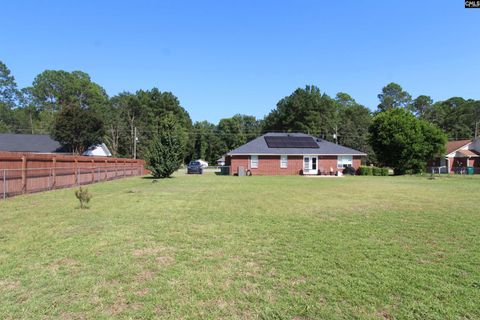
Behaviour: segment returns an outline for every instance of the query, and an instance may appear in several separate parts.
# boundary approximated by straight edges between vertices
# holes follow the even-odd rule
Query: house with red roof
[[[473,167],[476,174],[480,173],[480,137],[475,139],[465,140],[449,141],[446,146],[445,156],[437,158],[429,163],[429,167],[434,169],[434,171],[444,173],[464,173],[467,171],[467,167]]]

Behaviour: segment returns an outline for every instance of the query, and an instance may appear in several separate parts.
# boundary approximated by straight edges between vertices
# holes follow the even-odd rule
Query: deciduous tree
[[[378,160],[382,164],[393,168],[397,174],[403,174],[407,170],[420,171],[425,169],[426,162],[441,154],[444,150],[445,144],[447,140],[446,135],[436,126],[426,121],[417,118],[406,109],[395,108],[379,113],[374,117],[373,122],[370,128],[370,142]]]
[[[78,103],[64,107],[56,116],[52,128],[52,137],[60,143],[66,150],[74,153],[75,154],[82,154],[88,147],[102,142],[105,133],[102,118],[95,109],[81,107]]]

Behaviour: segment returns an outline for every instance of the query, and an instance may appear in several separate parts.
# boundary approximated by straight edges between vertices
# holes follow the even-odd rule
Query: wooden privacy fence
[[[144,175],[148,172],[145,169],[145,162],[141,160],[99,157],[74,156],[51,154],[41,154],[6,152],[0,152],[0,198],[4,198],[20,194],[29,193],[88,184],[97,182],[117,179],[132,176]]]

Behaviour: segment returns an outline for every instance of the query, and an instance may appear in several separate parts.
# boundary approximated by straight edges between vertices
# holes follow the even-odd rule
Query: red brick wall
[[[238,167],[243,166],[247,170],[251,170],[252,175],[296,175],[300,174],[303,167],[303,156],[288,156],[288,164],[287,168],[280,168],[280,156],[259,156],[258,168],[250,168],[250,156],[233,156],[230,160],[230,165],[231,167],[230,174],[238,174]],[[319,156],[317,165],[317,169],[323,173],[328,174],[331,166],[333,171],[337,173],[337,156]],[[353,157],[353,165],[357,170],[361,163],[361,157]]]
[[[280,156],[259,156],[258,168],[250,168],[250,156],[235,156],[231,158],[231,174],[238,174],[238,167],[243,166],[247,170],[251,170],[252,175],[298,175],[302,169],[303,165],[303,156],[288,156],[288,161],[287,168],[280,168]]]
[[[357,171],[358,169],[361,165],[362,161],[362,157],[360,156],[354,156],[353,159],[353,163],[352,165]]]
[[[341,169],[337,168],[337,156],[319,156],[318,163],[318,169],[320,172],[320,174],[330,174],[330,170],[331,168],[335,174],[338,171],[343,171],[343,169]],[[352,166],[356,169],[360,168],[361,162],[361,157],[359,156],[354,156],[353,159]]]
[[[319,156],[318,163],[318,169],[321,175],[322,174],[330,174],[330,167],[333,171],[333,173],[337,172],[337,156]]]
[[[228,158],[231,160],[229,161],[230,169],[230,173],[231,175],[236,174],[238,174],[238,168],[239,166],[243,166],[246,169],[250,168],[249,167],[249,156],[233,156]]]

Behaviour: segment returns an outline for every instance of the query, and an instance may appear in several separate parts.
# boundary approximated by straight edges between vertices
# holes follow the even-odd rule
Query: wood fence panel
[[[81,185],[131,176],[147,174],[148,172],[145,168],[145,162],[142,160],[115,158],[95,157],[77,156],[58,154],[43,154],[8,152],[0,152],[0,198],[26,193],[69,187],[76,185]]]

